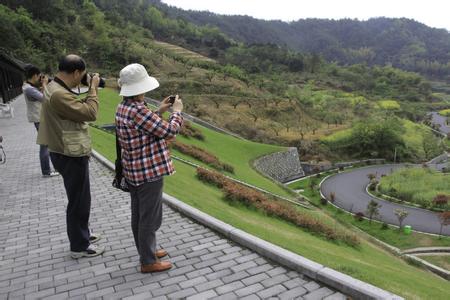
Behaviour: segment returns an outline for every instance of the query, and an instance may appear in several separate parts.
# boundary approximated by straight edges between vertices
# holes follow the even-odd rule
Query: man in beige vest
[[[48,79],[47,77],[42,75],[40,70],[35,66],[30,64],[25,67],[25,73],[26,81],[22,87],[27,108],[27,118],[30,123],[34,123],[35,129],[39,132],[41,103],[44,101],[43,91],[47,85]],[[39,153],[41,170],[43,177],[50,177],[60,175],[56,172],[51,171],[49,154],[47,145],[40,145],[40,149]]]
[[[76,258],[96,256],[104,252],[104,247],[99,247],[93,244],[101,238],[97,235],[91,233],[89,229],[89,221],[91,201],[89,175],[89,158],[91,151],[91,140],[89,135],[87,122],[96,120],[98,109],[98,103],[97,90],[100,78],[96,75],[91,78],[88,93],[85,99],[80,100],[72,90],[80,84],[81,80],[86,73],[86,65],[83,59],[75,55],[68,55],[59,61],[58,72],[53,81],[48,84],[44,92],[45,100],[42,105],[37,143],[41,145],[48,145],[51,160],[56,170],[62,175],[68,199],[66,214],[67,231],[70,243],[71,257]]]

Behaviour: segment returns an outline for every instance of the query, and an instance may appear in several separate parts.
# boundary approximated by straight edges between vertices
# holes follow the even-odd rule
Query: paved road
[[[439,130],[443,133],[446,134],[450,133],[450,126],[448,126],[446,122],[447,118],[447,117],[442,116],[436,112],[432,112],[430,113],[432,116],[432,123],[434,123],[440,125],[440,126]]]
[[[267,298],[272,296],[281,298],[318,299],[329,297],[333,299],[345,299],[344,295],[335,292],[298,273],[273,263],[255,253],[236,244],[165,206],[163,223],[158,235],[159,244],[168,251],[174,267],[171,271],[155,274],[141,274],[138,270],[138,258],[131,233],[129,195],[111,187],[112,173],[95,160],[91,161],[91,174],[92,204],[91,225],[94,231],[103,234],[103,239],[99,242],[106,246],[106,251],[102,256],[86,259],[74,260],[70,258],[65,225],[65,208],[66,198],[62,180],[58,177],[43,179],[40,175],[38,153],[38,147],[35,143],[36,132],[33,126],[25,121],[25,107],[23,98],[19,98],[14,104],[16,114],[14,119],[0,119],[0,135],[5,136],[4,144],[8,157],[7,165],[0,165],[0,299],[31,299],[35,298],[56,299],[88,299],[92,298],[115,299],[119,298],[140,299],[194,298],[199,299],[213,298],[226,299],[244,298],[253,299]]]
[[[321,187],[321,191],[328,199],[331,192],[335,192],[335,204],[343,209],[354,213],[359,212],[366,212],[367,204],[374,198],[366,193],[366,187],[369,183],[368,174],[372,173],[376,173],[379,177],[383,174],[388,174],[404,165],[396,165],[391,165],[373,166],[357,169],[353,171],[338,174],[330,177],[324,181]],[[417,208],[408,207],[380,199],[378,201],[382,206],[380,209],[380,218],[376,218],[390,224],[398,225],[398,221],[394,213],[394,208],[401,208],[409,211],[409,216],[404,220],[404,225],[411,225],[413,229],[429,233],[439,233],[440,225],[439,220],[436,213]],[[450,236],[450,225],[443,228],[443,234]]]

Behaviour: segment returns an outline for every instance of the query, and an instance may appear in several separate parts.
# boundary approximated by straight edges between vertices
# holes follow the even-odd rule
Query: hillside
[[[152,2],[173,18],[181,17],[195,24],[216,26],[223,32],[234,39],[249,44],[264,44],[269,43],[287,46],[291,49],[302,52],[319,53],[329,61],[337,61],[342,64],[349,64],[362,63],[382,65],[391,64],[396,67],[411,71],[419,72],[428,76],[444,78],[450,75],[450,34],[447,30],[432,28],[411,19],[399,18],[395,19],[385,18],[375,18],[364,21],[348,19],[337,20],[319,19],[302,19],[294,22],[270,21],[261,20],[246,16],[229,16],[197,11],[187,11],[168,6],[157,0],[153,0]]]
[[[326,62],[318,55],[297,52],[273,45],[245,45],[236,43],[216,28],[195,25],[182,19],[174,19],[145,1],[61,1],[46,1],[46,5],[36,5],[30,1],[5,1],[8,6],[0,5],[0,38],[5,41],[3,48],[20,60],[36,64],[48,73],[54,73],[58,56],[71,52],[80,53],[87,61],[89,71],[98,71],[109,78],[108,83],[114,87],[118,71],[127,64],[135,62],[142,63],[162,84],[151,96],[158,99],[176,92],[182,96],[187,112],[239,134],[254,141],[286,146],[297,146],[304,160],[339,160],[348,155],[344,152],[340,158],[331,147],[319,142],[323,137],[352,127],[360,120],[390,114],[416,122],[422,120],[432,105],[441,109],[448,108],[448,102],[438,93],[432,93],[430,84],[421,76],[388,66],[369,67],[363,64],[344,66]],[[382,143],[388,151],[382,151],[388,160],[392,158],[391,150],[396,147]],[[393,108],[379,103],[395,103],[399,106]],[[403,157],[416,157],[407,152]]]

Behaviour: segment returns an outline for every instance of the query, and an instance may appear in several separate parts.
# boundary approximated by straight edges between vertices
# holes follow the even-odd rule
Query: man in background
[[[27,108],[27,117],[29,122],[34,124],[37,131],[39,131],[41,105],[44,100],[43,90],[44,90],[48,82],[48,78],[42,75],[40,70],[35,66],[30,64],[25,67],[25,71],[26,81],[22,87],[26,102]],[[51,171],[50,164],[49,154],[47,145],[40,145],[40,149],[39,154],[42,177],[50,177],[59,175],[59,173]]]

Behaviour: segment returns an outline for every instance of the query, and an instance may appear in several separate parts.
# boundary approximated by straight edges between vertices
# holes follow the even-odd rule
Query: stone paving
[[[313,281],[303,275],[275,264],[255,253],[237,245],[205,227],[196,223],[165,206],[162,226],[157,236],[159,244],[169,252],[169,260],[174,263],[173,269],[167,272],[151,274],[139,273],[138,258],[131,233],[129,195],[111,187],[112,173],[92,158],[90,166],[92,201],[91,228],[104,236],[99,243],[107,248],[102,256],[75,260],[70,257],[65,225],[66,196],[61,177],[42,178],[40,174],[38,148],[35,144],[36,133],[33,125],[26,121],[24,100],[21,95],[14,103],[15,115],[14,119],[0,119],[0,135],[4,136],[3,145],[7,153],[7,163],[0,166],[0,299],[32,299],[36,298],[53,299],[90,299],[94,298],[113,299],[119,298],[134,299],[172,299],[177,298],[200,299],[214,298],[223,299],[262,299],[272,297],[287,299],[345,299],[345,296]]]

